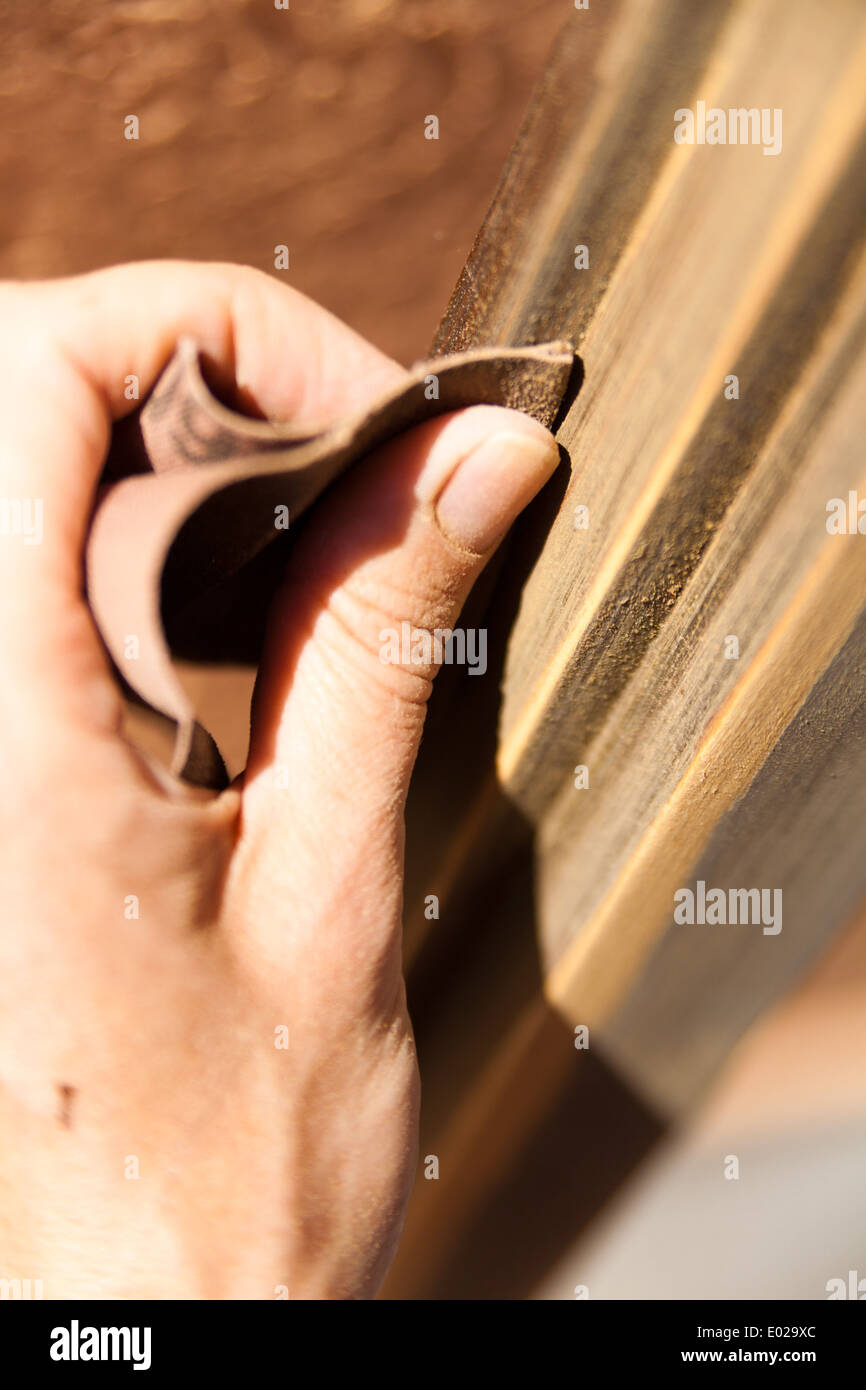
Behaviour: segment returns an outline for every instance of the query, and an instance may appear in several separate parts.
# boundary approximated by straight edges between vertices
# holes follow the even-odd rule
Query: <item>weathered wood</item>
[[[828,534],[828,500],[866,495],[866,260],[866,14],[856,0],[832,0],[816,22],[811,4],[764,0],[715,5],[623,2],[571,15],[437,339],[438,348],[571,336],[585,363],[585,379],[558,431],[571,465],[522,526],[470,618],[502,635],[503,682],[496,748],[491,747],[496,695],[454,672],[436,700],[410,811],[407,949],[427,1096],[423,1152],[453,1155],[437,1183],[420,1180],[389,1291],[405,1297],[467,1291],[466,1268],[482,1269],[491,1212],[512,1210],[531,1228],[539,1194],[517,1178],[558,1131],[553,1118],[585,1060],[571,1045],[574,1025],[589,1024],[593,1066],[611,1068],[641,1101],[628,1123],[636,1157],[662,1125],[693,1104],[749,1022],[802,974],[866,891],[864,843],[866,536]],[[675,894],[701,880],[711,887],[782,890],[783,930],[675,922]],[[675,111],[706,107],[782,110],[783,148],[675,143]],[[514,905],[496,892],[520,850],[530,855],[531,879]],[[529,1264],[515,1248],[497,1291],[526,1293]],[[594,1153],[614,1141],[590,1106],[582,1120]],[[440,920],[426,920],[422,902],[438,893]],[[588,247],[589,269],[575,269],[574,246]],[[575,530],[575,507],[588,507],[589,529]],[[574,787],[575,766],[588,767],[589,788]],[[485,931],[477,920],[486,903],[498,915]],[[563,1022],[561,1033],[542,1024],[550,1008]],[[485,951],[466,945],[481,930]]]

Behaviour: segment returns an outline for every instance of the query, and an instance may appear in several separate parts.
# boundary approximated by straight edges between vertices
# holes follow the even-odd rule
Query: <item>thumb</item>
[[[510,409],[481,405],[434,420],[389,443],[348,474],[312,518],[295,545],[284,584],[273,603],[253,709],[252,739],[244,786],[242,835],[255,842],[255,860],[280,876],[291,852],[293,883],[299,857],[294,852],[300,835],[306,851],[321,851],[331,865],[337,845],[364,855],[364,874],[369,877],[379,852],[382,873],[393,878],[401,860],[403,805],[423,726],[425,709],[440,652],[416,632],[453,629],[471,585],[513,521],[558,466],[558,450],[552,435],[532,418]],[[406,624],[417,640],[406,642]]]

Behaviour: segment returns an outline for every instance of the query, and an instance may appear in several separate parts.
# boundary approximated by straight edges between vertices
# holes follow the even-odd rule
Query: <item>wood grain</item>
[[[576,1215],[563,1172],[542,1195],[528,1155],[561,1143],[561,1104],[589,1060],[572,1047],[573,1026],[588,1024],[593,1072],[635,1105],[615,1133],[586,1095],[579,1120],[590,1140],[574,1158],[572,1181],[609,1149],[638,1158],[659,1132],[695,1104],[747,1026],[807,970],[866,893],[864,674],[866,537],[827,534],[829,499],[866,494],[866,261],[866,12],[852,0],[823,5],[762,0],[717,5],[622,3],[570,16],[438,336],[437,348],[571,336],[582,354],[586,376],[558,429],[568,463],[521,527],[465,622],[490,624],[499,692],[451,673],[435,703],[409,810],[407,955],[426,1087],[423,1152],[451,1155],[439,1183],[419,1180],[390,1292],[402,1297],[526,1293],[537,1261],[515,1241],[506,1260],[491,1242],[496,1219],[528,1232],[559,1191],[565,1240],[591,1215]],[[680,926],[674,919],[674,893],[702,879],[712,887],[781,889],[783,930],[766,936],[760,924]],[[782,109],[783,150],[674,143],[674,111],[706,106]],[[425,918],[424,897],[439,894],[440,919]],[[589,269],[574,268],[575,245],[589,247]],[[576,506],[588,507],[589,529],[574,529]],[[575,789],[575,766],[589,768],[589,788]],[[739,398],[724,395],[729,375],[738,376]]]

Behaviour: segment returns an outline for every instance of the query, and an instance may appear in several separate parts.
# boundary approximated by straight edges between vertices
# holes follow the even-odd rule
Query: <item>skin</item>
[[[45,1297],[180,1298],[373,1297],[394,1255],[417,1162],[418,1074],[401,968],[403,808],[434,671],[381,663],[378,632],[406,620],[426,628],[454,626],[467,592],[504,530],[556,465],[548,432],[517,412],[478,406],[420,427],[362,463],[340,484],[303,534],[272,612],[256,693],[247,773],[227,792],[209,797],[172,784],[123,739],[121,698],[82,596],[82,549],[113,420],[130,410],[124,379],[135,373],[144,397],[183,334],[192,334],[241,397],[267,414],[317,428],[364,404],[403,370],[318,307],[263,274],[239,267],[165,262],[121,267],[62,281],[0,285],[0,497],[44,499],[44,538],[38,546],[0,535],[0,894],[0,1278],[42,1278]],[[501,474],[467,472],[475,448],[493,439]],[[140,918],[128,921],[123,906],[131,893],[139,898]],[[280,1027],[289,1028],[289,1048],[274,1046]]]

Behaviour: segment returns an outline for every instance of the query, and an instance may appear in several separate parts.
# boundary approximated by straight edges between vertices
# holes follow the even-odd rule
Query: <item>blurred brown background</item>
[[[290,11],[277,11],[272,0],[125,0],[107,4],[46,0],[36,8],[1,0],[2,39],[0,173],[0,275],[50,277],[151,256],[243,261],[274,273],[274,245],[288,244],[292,264],[284,276],[402,361],[423,357],[486,208],[534,84],[564,13],[561,0],[328,0],[291,0]],[[124,139],[124,118],[133,113],[140,119],[140,140]],[[440,139],[424,139],[424,117],[439,116]]]

